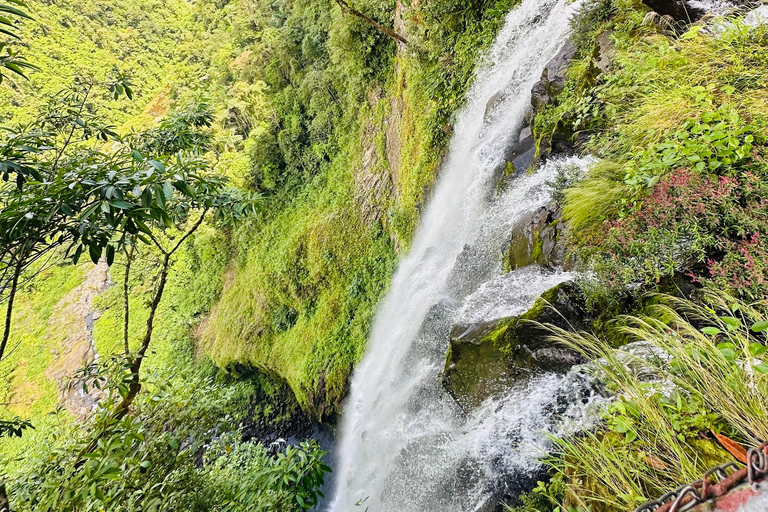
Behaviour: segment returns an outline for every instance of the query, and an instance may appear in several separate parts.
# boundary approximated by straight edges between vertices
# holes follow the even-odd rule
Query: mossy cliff
[[[233,235],[236,256],[228,269],[222,295],[203,331],[203,347],[220,366],[245,363],[287,381],[303,406],[317,419],[336,413],[354,365],[362,356],[375,308],[387,285],[399,255],[406,251],[418,221],[420,209],[427,199],[450,134],[452,114],[461,103],[479,55],[492,40],[513,2],[502,1],[479,4],[440,3],[406,6],[394,3],[365,6],[381,20],[388,20],[409,40],[407,45],[397,44],[360,20],[339,11],[332,2],[303,2],[262,9],[259,16],[279,32],[291,33],[292,47],[278,50],[267,46],[268,31],[252,33],[247,41],[227,47],[229,82],[271,85],[261,99],[274,110],[277,118],[265,117],[243,132],[245,150],[251,152],[245,179],[268,198],[267,213]],[[228,34],[249,30],[233,18],[222,30]],[[239,115],[233,106],[226,111],[233,116]],[[269,162],[262,151],[272,151]],[[280,59],[291,57],[290,67]],[[266,61],[266,74],[258,69]]]

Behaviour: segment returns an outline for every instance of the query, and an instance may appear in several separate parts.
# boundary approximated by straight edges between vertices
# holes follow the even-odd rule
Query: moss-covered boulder
[[[511,236],[504,246],[503,251],[503,266],[505,271],[509,271],[524,267],[534,263],[545,266],[564,266],[566,253],[563,233],[564,225],[558,205],[553,203],[539,208],[519,221],[511,231]]]
[[[552,288],[540,296],[529,310],[518,316],[467,325],[458,324],[453,326],[450,336],[450,344],[444,372],[443,385],[465,411],[474,408],[487,398],[509,388],[524,384],[535,374],[546,371],[564,372],[575,364],[584,362],[581,356],[571,350],[552,344],[548,339],[546,332],[539,324],[551,324],[566,328],[582,329],[588,322],[580,291],[575,283],[567,282]]]

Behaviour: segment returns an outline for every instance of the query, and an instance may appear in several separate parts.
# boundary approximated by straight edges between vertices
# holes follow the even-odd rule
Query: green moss
[[[62,311],[66,295],[83,282],[85,271],[91,264],[84,264],[76,267],[55,265],[46,269],[17,296],[14,306],[13,322],[7,352],[0,369],[0,402],[7,404],[0,413],[0,418],[18,416],[31,419],[37,427],[38,423],[55,424],[60,420],[46,416],[56,411],[58,396],[56,383],[44,374],[54,357],[53,351],[60,349],[62,342],[74,328],[73,323],[82,319],[64,318]],[[13,453],[20,448],[36,441],[25,433],[24,440],[0,438],[0,454]],[[64,412],[62,418],[69,418]]]

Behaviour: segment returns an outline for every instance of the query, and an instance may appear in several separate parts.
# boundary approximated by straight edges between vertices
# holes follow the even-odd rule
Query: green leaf
[[[73,256],[73,264],[77,264],[81,255],[83,250],[83,246],[81,245],[79,246],[78,246]]]
[[[144,208],[150,208],[152,203],[152,192],[149,186],[145,187],[141,195],[141,200],[143,209]]]
[[[720,319],[725,323],[728,330],[732,331],[737,329],[741,327],[741,323],[737,318],[729,316],[725,316]]]
[[[735,361],[737,357],[737,355],[734,349],[726,347],[719,348],[720,352],[726,360],[731,363]]]
[[[189,197],[195,197],[195,193],[188,183],[182,180],[177,180],[174,184],[175,188],[184,194]]]
[[[131,218],[127,219],[124,226],[125,226],[125,230],[130,234],[134,234],[134,235],[138,233],[138,230],[135,223]]]
[[[762,355],[768,350],[767,347],[758,343],[751,343],[749,346],[749,352],[752,357],[758,357]]]
[[[160,172],[165,172],[166,170],[165,166],[160,162],[156,160],[151,160],[149,163],[156,169]]]
[[[714,336],[719,334],[723,331],[715,327],[705,327],[700,330],[704,333],[707,334]]]
[[[624,433],[631,429],[627,419],[622,417],[616,417],[614,419],[612,431],[613,430],[618,433]]]
[[[121,200],[114,200],[109,203],[113,207],[124,210],[131,209],[132,205],[129,203],[125,201]]]
[[[767,329],[768,329],[768,321],[758,321],[751,326],[751,330],[754,332],[761,332]]]
[[[115,255],[115,250],[114,246],[110,245],[109,244],[106,248],[106,260],[109,267],[113,264]]]
[[[761,364],[755,365],[752,367],[758,372],[763,375],[768,374],[768,364],[764,363],[759,363]]]
[[[102,247],[95,242],[94,242],[89,245],[89,254],[93,263],[98,264],[102,254]]]
[[[166,203],[163,188],[159,183],[155,187],[155,197],[159,206],[164,209]]]

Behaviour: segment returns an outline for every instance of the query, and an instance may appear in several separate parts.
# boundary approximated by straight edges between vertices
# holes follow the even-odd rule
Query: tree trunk
[[[132,245],[130,253],[126,253],[127,259],[124,280],[123,286],[124,306],[124,349],[126,355],[130,353],[129,340],[129,295],[129,281],[128,283],[131,268],[131,264],[134,256],[135,245]]]
[[[380,31],[396,41],[407,45],[408,41],[394,30],[380,24],[371,18],[353,8],[344,0],[335,0],[343,11],[347,11],[356,16],[362,19],[379,30]]]
[[[128,393],[123,400],[117,407],[115,413],[115,419],[120,418],[125,415],[141,388],[139,373],[141,366],[152,337],[154,326],[155,315],[162,297],[167,278],[170,261],[171,253],[167,253],[164,258],[157,291],[150,305],[150,312],[147,321],[145,334],[140,348],[131,365],[131,371],[132,375]]]
[[[0,512],[10,512],[10,505],[9,500],[4,482],[0,480]]]
[[[2,360],[7,344],[9,338],[12,320],[13,305],[18,285],[19,276],[21,272],[23,259],[20,256],[18,262],[14,270],[11,289],[9,294],[3,336],[0,342],[0,361]]]

